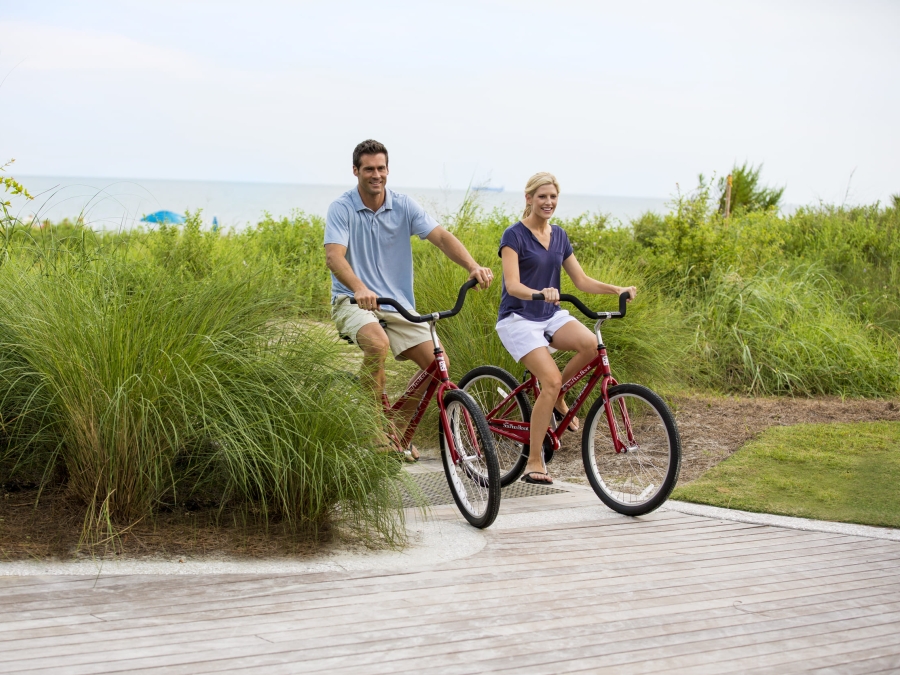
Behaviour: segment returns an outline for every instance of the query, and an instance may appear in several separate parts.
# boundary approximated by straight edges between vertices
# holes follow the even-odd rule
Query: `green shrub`
[[[10,263],[0,268],[0,384],[0,414],[6,439],[7,465],[24,466],[39,455],[49,465],[62,464],[70,492],[85,505],[91,521],[134,522],[163,504],[180,501],[199,489],[217,496],[220,503],[279,520],[293,527],[317,527],[339,516],[363,531],[397,541],[403,537],[401,505],[394,460],[372,450],[379,420],[371,400],[335,376],[339,345],[314,324],[288,322],[295,315],[288,295],[262,273],[239,275],[228,269],[210,270],[204,278],[175,274],[165,265],[116,256],[104,256],[78,266],[64,259],[40,268]]]
[[[746,277],[733,270],[714,270],[697,300],[695,353],[700,361],[700,373],[705,385],[752,394],[872,396],[890,396],[900,392],[900,367],[896,342],[879,331],[867,327],[855,318],[852,301],[844,299],[820,266],[806,265],[783,267],[771,264]]]
[[[763,187],[759,184],[762,165],[755,167],[745,161],[741,167],[735,164],[731,172],[733,182],[731,194],[730,209],[732,213],[776,210],[779,205],[786,187],[775,188]],[[727,181],[724,177],[719,179],[718,187],[720,194],[718,202],[718,212],[724,215],[725,208],[726,185]]]

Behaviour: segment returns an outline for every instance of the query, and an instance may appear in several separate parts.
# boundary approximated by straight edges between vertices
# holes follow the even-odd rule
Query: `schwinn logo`
[[[609,361],[607,356],[605,355],[603,356],[602,357],[602,364],[605,366],[609,366]]]
[[[413,390],[419,386],[429,375],[427,371],[422,371],[418,378],[414,381],[410,387]]]
[[[530,430],[530,427],[506,422],[502,422],[499,426],[504,429],[508,429],[526,431]]]
[[[588,366],[584,367],[576,376],[572,378],[573,380],[577,379],[581,377],[592,369],[592,366],[588,365]]]

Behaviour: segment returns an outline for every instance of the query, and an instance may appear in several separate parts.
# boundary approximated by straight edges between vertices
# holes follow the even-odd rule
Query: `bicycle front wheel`
[[[477,528],[486,528],[492,524],[498,513],[500,502],[500,470],[488,425],[479,407],[469,395],[459,389],[447,391],[443,400],[449,428],[446,432],[443,423],[439,423],[439,438],[443,465],[454,501],[468,522]],[[448,430],[457,455],[454,461],[447,436]]]
[[[648,513],[659,507],[668,497],[674,488],[679,474],[681,458],[681,443],[674,417],[662,398],[646,387],[634,384],[624,384],[611,387],[608,392],[614,428],[625,449],[616,453],[603,399],[599,398],[594,404],[586,417],[582,443],[583,460],[588,480],[599,498],[612,509],[625,515],[636,516]]]
[[[519,385],[515,377],[505,370],[499,367],[487,365],[475,368],[464,375],[459,382],[459,387],[472,397],[486,416],[497,407],[496,419],[520,422],[531,422],[531,406],[527,395],[521,392],[514,397],[509,396]],[[492,430],[492,436],[500,468],[500,484],[504,487],[516,481],[524,471],[528,459],[529,445],[520,443]],[[489,426],[493,418],[488,417]]]

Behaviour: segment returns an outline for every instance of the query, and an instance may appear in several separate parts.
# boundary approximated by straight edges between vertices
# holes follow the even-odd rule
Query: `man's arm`
[[[339,244],[325,244],[326,264],[329,269],[341,283],[352,291],[359,307],[368,310],[377,309],[376,299],[378,296],[365,285],[356,275],[346,258],[347,247]]]
[[[465,247],[454,235],[441,226],[436,226],[425,238],[440,249],[450,260],[464,268],[469,272],[469,278],[477,280],[481,289],[489,287],[493,279],[493,273],[490,268],[481,266],[474,260]]]

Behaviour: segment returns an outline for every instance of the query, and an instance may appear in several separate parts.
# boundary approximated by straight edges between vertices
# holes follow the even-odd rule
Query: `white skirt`
[[[512,314],[499,321],[495,327],[503,345],[516,361],[520,362],[523,357],[534,350],[543,347],[549,348],[551,353],[555,351],[545,336],[545,332],[551,336],[564,325],[571,321],[578,321],[566,309],[560,309],[547,320],[539,321],[528,320],[516,314]]]

